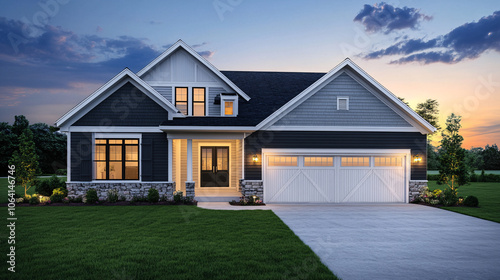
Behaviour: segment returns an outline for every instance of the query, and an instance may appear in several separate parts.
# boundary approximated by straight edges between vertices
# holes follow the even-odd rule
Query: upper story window
[[[337,100],[337,110],[349,110],[349,98],[347,97],[338,97]]]
[[[193,111],[193,116],[205,116],[205,88],[193,88],[193,103],[192,107]]]
[[[236,116],[238,111],[238,96],[234,94],[228,95],[221,94],[221,116]]]
[[[95,174],[95,180],[139,180],[139,139],[95,139],[95,154],[94,158]]]
[[[176,87],[175,90],[175,106],[179,111],[185,115],[188,115],[188,88],[186,87]]]

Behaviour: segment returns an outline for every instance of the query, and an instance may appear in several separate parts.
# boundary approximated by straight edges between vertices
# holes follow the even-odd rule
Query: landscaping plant
[[[88,189],[86,193],[86,203],[89,204],[95,204],[99,199],[97,193],[98,192],[94,189]]]
[[[148,191],[148,195],[147,197],[149,202],[152,203],[156,203],[158,202],[160,198],[158,190],[157,190],[154,188],[150,188]]]

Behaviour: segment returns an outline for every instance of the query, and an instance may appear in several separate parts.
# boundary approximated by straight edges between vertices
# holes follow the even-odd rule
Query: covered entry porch
[[[244,133],[193,133],[175,132],[169,131],[167,135],[169,147],[169,162],[168,166],[170,182],[175,182],[175,191],[182,191],[185,195],[194,189],[194,196],[197,201],[225,201],[238,200],[241,195],[239,181],[243,178],[244,140]]]

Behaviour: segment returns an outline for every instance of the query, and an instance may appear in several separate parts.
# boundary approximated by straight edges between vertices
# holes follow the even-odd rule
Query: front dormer
[[[207,116],[214,117],[220,116],[225,117],[233,117],[238,115],[238,103],[240,97],[247,101],[250,99],[247,95],[204,58],[182,41],[179,41],[175,44],[138,73],[138,76],[152,87],[178,109],[184,116],[191,117],[203,117]]]

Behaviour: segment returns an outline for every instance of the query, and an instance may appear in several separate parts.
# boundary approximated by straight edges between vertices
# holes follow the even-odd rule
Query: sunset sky
[[[349,57],[394,94],[405,98],[413,107],[429,98],[437,99],[440,104],[440,120],[443,127],[447,115],[453,112],[463,116],[464,147],[500,144],[500,6],[499,0],[485,1],[393,1],[382,2],[321,0],[317,1],[209,0],[157,1],[82,1],[70,0],[24,1],[0,2],[0,121],[12,123],[15,115],[26,115],[31,123],[44,122],[53,125],[56,120],[88,95],[126,67],[136,72],[180,38],[221,70],[246,70],[327,72],[345,58]]]

